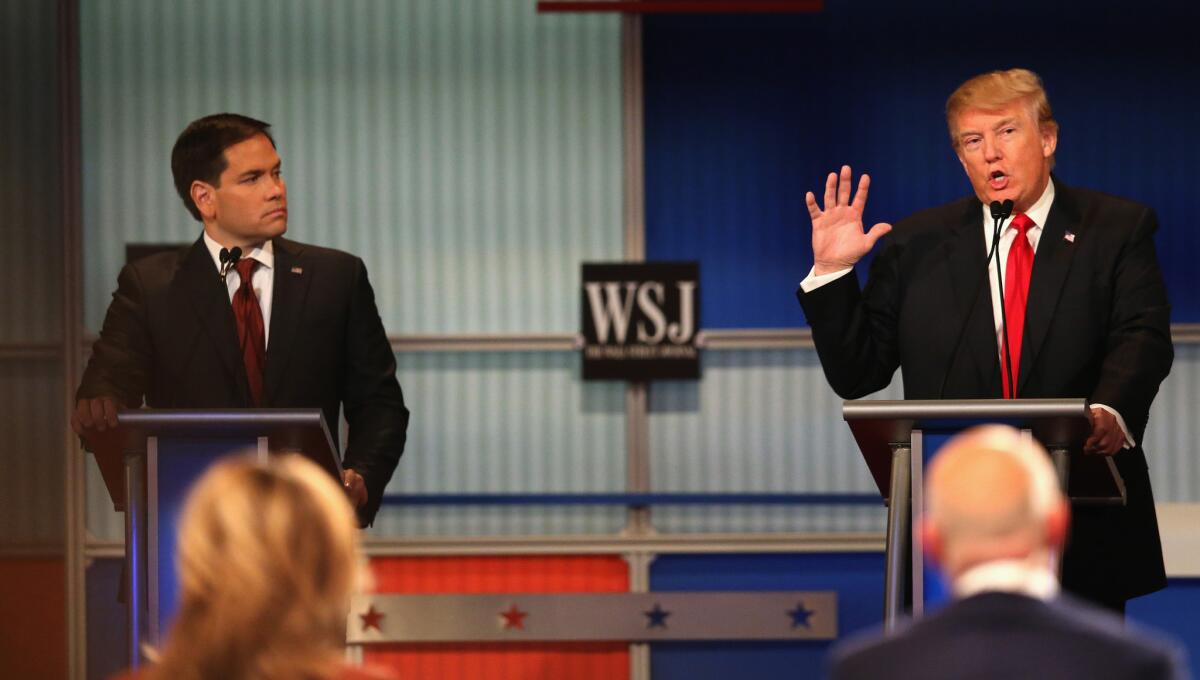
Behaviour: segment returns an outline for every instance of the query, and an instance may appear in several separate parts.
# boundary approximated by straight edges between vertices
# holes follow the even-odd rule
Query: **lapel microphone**
[[[988,271],[994,258],[997,263],[997,271],[999,271],[999,257],[998,248],[1001,223],[1010,216],[1014,208],[1013,200],[1005,200],[1004,202],[992,201],[989,205],[990,216],[994,219],[992,244],[987,256],[985,268],[974,293],[970,299],[972,302],[964,318],[957,335],[939,388],[938,395],[939,400],[944,398],[947,381],[965,335],[976,302],[980,296],[983,284],[988,279]],[[1002,324],[1005,324],[1003,313],[1004,296],[1001,287],[1000,300],[1002,311]],[[1002,331],[1007,340],[1007,328],[1002,325]],[[1002,287],[1002,283],[998,278],[998,282]],[[1004,347],[1007,351],[1007,341]]]
[[[228,272],[233,269],[240,258],[242,253],[241,248],[236,246],[231,249],[222,248],[219,253],[220,267],[220,278],[222,283],[225,283]]]

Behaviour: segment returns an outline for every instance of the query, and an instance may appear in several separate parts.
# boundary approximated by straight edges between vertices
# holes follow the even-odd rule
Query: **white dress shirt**
[[[1059,582],[1049,567],[1045,565],[1032,564],[1027,560],[1014,559],[990,561],[973,567],[960,574],[951,587],[955,597],[961,599],[984,592],[1004,592],[1018,594],[1041,600],[1048,601],[1058,596],[1060,589]]]
[[[264,346],[269,346],[269,338],[273,288],[273,271],[274,259],[272,242],[268,240],[261,245],[241,254],[242,259],[255,259],[259,264],[252,273],[251,284],[259,303],[264,323]],[[203,240],[219,272],[221,265],[219,254],[223,247],[204,232]],[[226,276],[226,284],[230,301],[241,284],[241,279],[236,269],[231,269]]]
[[[1055,195],[1054,181],[1048,181],[1043,193],[1025,213],[1034,223],[1026,232],[1026,236],[1035,254]],[[1003,363],[1003,316],[997,284],[997,271],[993,261],[989,266],[989,284],[994,320],[997,348]],[[1007,257],[1018,231],[1011,227],[1011,216],[1002,223],[999,250],[1002,282],[1006,276]],[[800,284],[802,291],[808,293],[852,271],[852,267],[818,276],[811,269],[809,275]],[[984,231],[985,254],[990,253],[993,239],[993,219],[987,204],[982,206],[982,223]],[[1122,416],[1110,406],[1099,404],[1091,404],[1091,408],[1101,408],[1114,416],[1125,437],[1124,448],[1130,448],[1136,445]]]

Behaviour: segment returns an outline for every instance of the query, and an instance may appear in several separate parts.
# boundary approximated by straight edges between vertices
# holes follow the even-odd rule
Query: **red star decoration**
[[[520,610],[514,603],[508,610],[500,613],[502,629],[508,630],[515,629],[524,630],[524,620],[528,613]]]
[[[373,628],[381,632],[381,622],[385,615],[375,609],[372,603],[366,613],[358,615],[362,622],[363,628],[363,632]]]

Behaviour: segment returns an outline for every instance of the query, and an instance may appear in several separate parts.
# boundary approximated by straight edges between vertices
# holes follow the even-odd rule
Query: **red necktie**
[[[265,333],[262,312],[251,284],[252,273],[258,262],[250,257],[238,261],[235,266],[240,278],[240,286],[233,296],[232,305],[237,326],[238,339],[244,363],[253,406],[257,407],[262,405],[263,377],[263,368],[265,364]]]
[[[1009,351],[1013,381],[1019,380],[1019,365],[1021,353],[1024,321],[1034,254],[1033,249],[1028,240],[1027,231],[1035,224],[1025,213],[1019,213],[1012,220],[1008,228],[1015,228],[1017,232],[1009,251],[1007,259],[1004,283],[1006,323]],[[1008,374],[1002,365],[1003,398],[1015,398],[1014,390],[1009,384]]]

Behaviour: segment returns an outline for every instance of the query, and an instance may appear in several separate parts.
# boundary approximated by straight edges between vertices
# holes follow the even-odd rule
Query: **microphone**
[[[1012,398],[1016,397],[1016,386],[1013,379],[1009,341],[1007,330],[1007,315],[1005,307],[1005,299],[1002,269],[998,247],[1001,231],[1001,223],[1010,216],[1014,207],[1012,200],[1006,200],[1001,204],[994,200],[989,207],[995,221],[994,225],[992,251],[997,275],[997,286],[1001,315],[1001,346],[1003,351],[1004,371]],[[993,258],[989,252],[989,261]]]
[[[989,205],[990,214],[993,219],[993,239],[987,256],[983,275],[979,280],[971,298],[972,304],[962,322],[945,369],[938,394],[938,400],[943,398],[949,373],[953,365],[965,334],[967,326],[984,283],[988,277],[988,270],[994,258],[997,263],[997,271],[999,271],[999,257],[998,250],[1000,227],[1004,220],[1010,216],[1014,208],[1013,200],[1005,200],[1004,202],[992,201]],[[1003,307],[1004,298],[1001,286],[1000,298],[1003,324],[1005,319]],[[1004,346],[1007,352],[1007,336],[1006,328],[1002,328],[1005,340]],[[1010,368],[1008,372],[1010,376],[1009,384],[1012,385]],[[998,282],[1002,287],[1002,282],[998,275]]]
[[[220,276],[222,283],[225,283],[228,272],[233,269],[240,258],[242,253],[241,248],[236,246],[231,249],[222,248],[219,253],[219,259],[221,263],[220,268]]]
[[[1014,207],[1014,203],[1011,199],[1007,199],[1002,203],[998,201],[992,201],[989,205],[990,213],[994,220],[1003,220],[1008,218],[1011,214]]]

